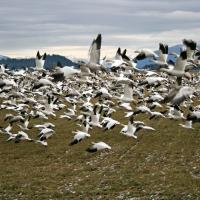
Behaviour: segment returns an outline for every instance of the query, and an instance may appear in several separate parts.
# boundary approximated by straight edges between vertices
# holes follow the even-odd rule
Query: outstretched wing
[[[99,64],[100,62],[100,56],[101,42],[102,38],[101,34],[98,34],[97,38],[93,40],[93,41],[89,50],[89,63],[95,64]]]

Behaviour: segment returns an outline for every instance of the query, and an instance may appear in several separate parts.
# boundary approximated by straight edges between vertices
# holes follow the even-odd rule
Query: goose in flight
[[[47,139],[51,137],[55,132],[53,129],[49,128],[45,128],[41,130],[38,136],[40,139],[38,139],[42,141]]]
[[[192,126],[192,120],[188,121],[187,119],[185,122],[185,124],[179,124],[181,127],[189,129],[193,129]]]
[[[120,122],[109,117],[104,117],[104,118],[101,123],[104,128],[105,132],[107,130],[113,129],[115,126],[120,124]]]
[[[72,145],[76,144],[84,139],[91,136],[90,135],[90,134],[87,133],[82,131],[75,131],[75,133],[74,131],[75,135],[73,139],[70,143],[70,145]]]
[[[186,77],[187,79],[191,79],[191,74],[189,72],[185,72],[185,70],[187,62],[187,53],[186,51],[182,51],[176,61],[175,64],[174,68],[166,69],[168,68],[162,68],[161,66],[160,71],[166,72],[168,75],[175,76],[177,77],[177,81],[178,85],[181,85],[182,79],[182,77]]]
[[[159,55],[158,55],[153,52],[151,53],[153,54],[147,54],[147,57],[145,54],[145,58],[148,57],[146,58],[150,58],[150,60],[160,68],[161,67],[168,67],[167,59],[168,57],[168,46],[167,44],[159,43]]]
[[[172,106],[173,105],[179,105],[187,99],[191,97],[194,93],[194,89],[188,86],[175,86],[175,88],[170,91],[168,95],[164,98],[163,103],[167,103],[170,102]]]
[[[121,129],[120,133],[121,133],[127,136],[132,137],[136,139],[137,139],[137,135],[134,134],[141,129],[140,124],[135,124],[133,120],[134,119],[133,116],[134,115],[132,115],[129,120],[128,125],[123,125],[125,126]]]
[[[12,126],[13,123],[19,122],[24,123],[25,120],[24,117],[23,117],[19,115],[15,116],[11,114],[7,114],[4,119],[4,121],[8,121],[8,124],[9,122]]]
[[[137,62],[146,58],[150,58],[156,60],[157,56],[158,57],[156,53],[153,51],[149,49],[148,49],[144,48],[146,49],[137,50],[134,52],[139,54],[133,59],[135,63],[136,62],[137,64]]]
[[[135,102],[135,100],[133,98],[133,91],[134,85],[132,82],[130,83],[125,84],[124,89],[124,94],[121,95],[121,97],[115,97],[122,102],[130,103],[131,102]]]
[[[137,139],[137,137],[136,133],[141,129],[151,130],[155,130],[155,129],[149,126],[147,126],[142,122],[138,121],[137,123],[137,121],[133,121],[134,117],[133,115],[132,115],[129,120],[128,125],[122,125],[124,126],[120,132],[121,133],[130,137],[132,137],[136,139]]]
[[[32,89],[33,90],[35,90],[45,86],[48,86],[53,87],[54,85],[52,81],[48,79],[44,78],[42,78],[40,79],[35,81],[33,86]]]
[[[28,135],[28,134],[22,131],[18,131],[18,133],[16,134],[10,134],[10,136],[7,141],[15,140],[14,141],[16,142],[14,143],[18,143],[23,140],[32,141],[33,141]]]
[[[102,150],[110,150],[111,148],[111,146],[110,146],[104,142],[100,142],[94,143],[95,142],[91,143],[94,144],[92,146],[86,149],[87,151],[92,153],[93,152],[99,151]]]
[[[183,39],[183,43],[186,47],[187,57],[188,60],[193,59],[194,54],[197,46],[197,43],[194,41],[190,39],[191,40],[185,39]]]
[[[89,62],[85,65],[82,66],[82,68],[87,67],[85,68],[89,68],[91,72],[95,72],[99,70],[101,70],[106,71],[105,67],[100,64],[100,55],[101,51],[102,35],[100,34],[98,34],[96,38],[93,40],[89,50],[89,55],[88,53],[89,58]]]
[[[122,58],[121,48],[119,47],[117,50],[116,54],[113,60],[112,59],[111,69],[116,69],[120,67],[121,65],[125,63]]]
[[[82,72],[78,69],[73,69],[75,68],[67,66],[63,66],[60,62],[58,62],[56,67],[55,70],[55,71],[52,75],[52,76],[54,79],[54,81],[64,81],[62,80],[68,79]]]
[[[101,106],[98,110],[98,105],[95,105],[93,109],[93,112],[90,117],[91,117],[91,121],[89,123],[91,126],[100,127],[101,129],[102,125],[100,123],[100,115],[103,109],[103,106]]]
[[[44,68],[44,66],[46,58],[46,53],[45,53],[42,55],[41,56],[39,50],[36,55],[35,63],[36,65],[36,70],[43,70]]]
[[[186,119],[188,120],[186,121],[199,122],[200,122],[200,110],[191,110],[192,112],[188,114]]]

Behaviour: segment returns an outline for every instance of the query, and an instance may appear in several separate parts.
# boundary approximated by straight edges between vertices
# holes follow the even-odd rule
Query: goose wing
[[[98,34],[97,38],[93,40],[93,41],[90,48],[89,53],[89,63],[95,64],[99,64],[100,60],[100,56],[101,42],[102,38],[101,34]]]

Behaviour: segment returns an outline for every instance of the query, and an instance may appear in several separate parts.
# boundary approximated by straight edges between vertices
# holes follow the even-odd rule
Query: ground
[[[140,114],[136,119],[143,120],[146,124],[155,128],[155,131],[145,130],[140,130],[138,140],[120,134],[121,126],[117,125],[114,129],[105,132],[98,128],[91,130],[91,138],[84,140],[78,144],[73,146],[68,145],[73,136],[72,131],[78,128],[76,122],[64,119],[57,119],[51,116],[49,121],[53,122],[56,126],[56,134],[48,140],[48,148],[33,142],[21,142],[17,144],[12,142],[6,142],[6,136],[1,134],[0,137],[0,199],[4,200],[9,199],[35,199],[49,199],[122,199],[138,200],[153,199],[198,199],[200,195],[200,140],[199,123],[194,124],[194,129],[190,130],[180,127],[181,120],[159,119],[155,119],[149,120],[144,114]],[[104,141],[113,148],[109,151],[90,153],[86,152],[85,149],[90,146],[93,141]],[[125,124],[128,122],[124,117],[124,111],[118,110],[112,117]],[[1,126],[7,126],[3,120],[6,111],[1,109],[0,118]],[[28,133],[30,137],[36,138],[38,131],[33,127]],[[32,119],[31,124],[36,124],[45,122],[45,120]],[[16,131],[17,127],[13,129]]]

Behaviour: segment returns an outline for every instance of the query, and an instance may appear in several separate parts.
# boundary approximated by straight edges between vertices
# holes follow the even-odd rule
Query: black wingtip
[[[126,48],[121,55],[123,59],[130,61],[130,59],[126,54]]]
[[[41,59],[41,56],[39,51],[38,49],[36,56],[38,59]]]
[[[187,47],[188,47],[192,50],[196,50],[197,44],[196,42],[190,39],[189,40],[187,39],[183,39],[183,44]]]
[[[134,59],[135,60],[142,60],[146,58],[146,57],[145,53],[142,52],[138,54]]]
[[[97,152],[97,149],[95,148],[90,147],[86,149],[86,151],[92,153]]]
[[[78,143],[78,140],[76,139],[74,140],[72,140],[69,144],[70,146],[74,145]]]
[[[45,60],[46,60],[46,58],[47,54],[45,52],[42,59]]]
[[[159,50],[164,54],[168,54],[168,45],[161,43],[159,43]]]
[[[122,56],[125,56],[127,52],[127,49],[123,49],[125,50],[123,51]]]
[[[119,47],[117,51],[117,54],[121,55],[121,48]]]
[[[102,37],[100,33],[97,35],[96,41],[95,39],[94,41],[97,45],[97,49],[101,49],[101,45]]]
[[[184,60],[188,59],[187,58],[187,52],[186,51],[182,51],[180,54],[180,57]]]

